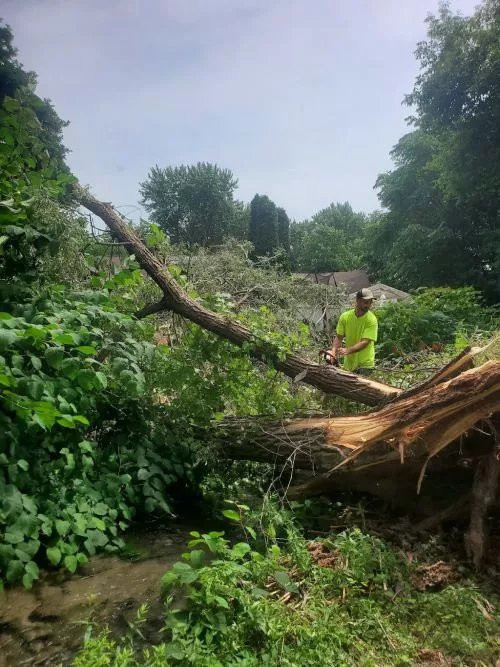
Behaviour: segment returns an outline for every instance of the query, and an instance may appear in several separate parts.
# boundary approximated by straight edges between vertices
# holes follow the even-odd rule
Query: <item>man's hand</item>
[[[325,360],[331,365],[337,365],[337,355],[336,350],[332,349],[329,349],[325,351]]]
[[[339,356],[346,356],[350,354],[351,352],[350,348],[346,348],[343,347],[339,348],[337,353],[338,353]]]

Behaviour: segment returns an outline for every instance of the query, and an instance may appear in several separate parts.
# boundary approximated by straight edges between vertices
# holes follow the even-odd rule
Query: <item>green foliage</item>
[[[249,241],[253,244],[255,257],[261,257],[273,255],[277,249],[279,244],[278,231],[278,211],[275,204],[265,195],[260,195],[256,194],[252,200],[250,207],[250,212]]]
[[[388,304],[377,309],[376,313],[379,323],[379,335],[378,352],[381,358],[389,356],[400,356],[423,349],[441,350],[446,345],[453,344],[459,332],[468,336],[482,332],[490,332],[498,328],[500,321],[498,309],[483,306],[479,293],[472,287],[454,288],[434,288],[418,291],[411,300]]]
[[[193,166],[168,167],[164,169],[156,166],[149,172],[147,180],[140,184],[140,191],[143,205],[151,215],[151,220],[167,233],[171,242],[175,244],[182,243],[205,246],[218,245],[235,230],[237,236],[241,233],[244,210],[232,199],[237,185],[237,180],[230,171],[208,163],[198,163]]]
[[[290,251],[290,221],[285,209],[278,207],[277,210],[278,218],[277,222],[278,226],[278,244],[285,252],[288,255]]]
[[[67,183],[73,180],[71,176],[57,172],[40,138],[40,125],[30,105],[33,94],[28,91],[21,91],[16,98],[5,98],[0,114],[0,134],[2,138],[0,154],[0,251],[0,269],[1,291],[0,298],[13,297],[17,287],[21,288],[26,281],[35,279],[37,264],[41,251],[50,249],[54,253],[57,249],[57,240],[48,234],[35,216],[31,207],[35,196],[42,188],[52,197],[58,197]]]
[[[500,154],[500,108],[498,82],[500,28],[498,1],[485,0],[470,17],[454,15],[447,4],[442,4],[437,15],[428,18],[428,40],[419,44],[416,53],[422,67],[413,91],[405,100],[416,109],[412,121],[416,129],[402,138],[392,152],[396,169],[379,177],[376,184],[381,202],[390,211],[371,229],[367,247],[367,258],[378,279],[406,289],[427,286],[447,285],[453,287],[470,284],[483,292],[490,303],[500,300],[498,277],[500,239],[498,214]]]
[[[292,247],[292,264],[296,269],[304,271],[337,271],[358,269],[362,265],[361,256],[363,239],[366,223],[366,216],[361,213],[355,213],[349,203],[341,204],[333,204],[314,215],[311,220],[293,225],[291,233]]]
[[[13,35],[9,25],[3,25],[0,18],[0,104],[8,97],[15,98],[22,89],[31,93],[25,100],[28,106],[35,114],[39,123],[40,139],[57,169],[67,170],[63,160],[68,152],[62,142],[62,131],[69,123],[61,120],[57,114],[50,100],[40,98],[34,94],[37,83],[37,77],[35,73],[25,71],[22,66],[16,58],[17,52],[13,43]]]
[[[124,545],[117,533],[125,529],[135,512],[171,512],[167,489],[180,480],[192,480],[189,449],[172,436],[167,416],[159,414],[143,371],[162,353],[147,341],[148,327],[116,311],[112,297],[106,292],[69,293],[62,288],[52,289],[0,315],[0,486],[3,502],[0,512],[0,577],[10,583],[21,580],[28,588],[39,575],[35,560],[65,567],[72,572],[98,550],[115,551]]]
[[[250,261],[250,244],[229,241],[216,250],[201,249],[185,258],[181,263],[183,270],[189,274],[188,288],[194,288],[198,294],[223,294],[232,311],[240,312],[244,314],[249,310],[258,312],[263,305],[270,311],[268,327],[293,337],[297,332],[297,323],[316,315],[316,319],[320,317],[324,307],[328,307],[330,313],[340,313],[344,297],[340,291],[290,276],[279,270],[276,262],[265,259],[260,262]],[[316,354],[320,343],[314,339],[315,333],[314,327],[310,327],[311,343]]]
[[[101,290],[73,292],[54,286],[0,314],[0,489],[5,500],[0,517],[3,540],[0,544],[0,574],[9,584],[21,580],[29,587],[38,576],[37,562],[64,567],[72,572],[98,550],[115,551],[124,545],[119,536],[136,513],[171,513],[170,489],[175,487],[177,499],[196,482],[192,456],[196,450],[204,465],[198,466],[197,477],[211,464],[210,448],[204,444],[204,428],[227,414],[289,414],[308,404],[308,393],[298,391],[292,396],[289,384],[268,367],[260,370],[249,360],[248,354],[195,325],[190,325],[176,347],[154,346],[148,341],[153,332],[146,322],[139,322],[122,313],[133,310],[142,280],[140,272],[131,265],[110,279],[95,277],[92,282]],[[296,340],[273,333],[271,312],[263,310],[246,316],[264,353],[267,342],[276,342],[285,351],[301,343],[306,332],[298,332]],[[228,308],[224,298],[212,297],[217,310]]]
[[[135,664],[153,667],[162,664],[213,666],[307,665],[402,665],[417,662],[420,649],[441,650],[457,665],[491,661],[497,653],[499,618],[483,612],[492,608],[479,592],[469,585],[452,586],[430,593],[413,591],[408,578],[413,567],[401,553],[395,552],[378,539],[356,529],[342,533],[323,542],[307,543],[289,519],[280,516],[287,540],[281,547],[272,538],[266,544],[252,538],[232,545],[222,532],[191,533],[190,551],[163,576],[161,586],[167,605],[166,628],[169,632],[169,640],[142,653],[126,653],[105,634],[88,642],[74,664],[78,666]],[[319,547],[331,555],[329,565],[318,565],[311,552]],[[178,599],[186,600],[181,609],[174,602]]]

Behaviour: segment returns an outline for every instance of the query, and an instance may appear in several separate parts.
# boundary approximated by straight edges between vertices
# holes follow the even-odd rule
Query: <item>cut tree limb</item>
[[[378,410],[356,415],[335,418],[319,417],[304,419],[289,419],[278,422],[244,419],[222,421],[218,444],[220,453],[227,458],[255,460],[288,465],[290,471],[300,469],[313,473],[304,484],[291,488],[291,496],[302,497],[327,492],[339,487],[356,488],[376,493],[381,480],[397,476],[407,484],[409,475],[413,481],[412,494],[416,497],[418,480],[427,462],[479,422],[500,411],[500,362],[489,361],[479,367],[463,372],[457,377],[421,391],[415,395],[401,397]],[[485,453],[479,448],[468,453],[472,458]]]
[[[209,310],[193,299],[182,289],[169,272],[116,212],[110,204],[99,201],[78,185],[72,188],[76,199],[85,207],[104,221],[116,239],[123,244],[129,253],[134,255],[142,268],[160,288],[164,296],[162,301],[168,309],[181,315],[211,332],[237,345],[241,346],[255,339],[251,331],[236,320]],[[371,406],[378,405],[400,394],[402,390],[369,379],[328,366],[322,366],[296,354],[289,354],[285,359],[281,359],[277,351],[267,345],[260,348],[257,343],[252,350],[252,356],[260,359],[264,357],[272,362],[275,368],[293,379],[301,374],[301,381],[319,389],[326,393],[332,393]],[[158,303],[140,310],[140,314],[157,312]]]

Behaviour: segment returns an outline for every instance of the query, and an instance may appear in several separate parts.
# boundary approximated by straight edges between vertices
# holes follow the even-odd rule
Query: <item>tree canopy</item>
[[[305,271],[340,271],[358,269],[363,262],[362,255],[363,241],[367,216],[362,213],[355,213],[347,201],[345,204],[334,203],[318,212],[310,220],[293,224],[291,233],[292,243],[292,263],[297,269]]]
[[[445,285],[454,286],[470,284],[482,290],[491,302],[500,298],[500,52],[500,6],[497,0],[486,0],[471,17],[454,15],[447,4],[442,4],[437,14],[428,18],[428,39],[419,44],[416,53],[421,69],[412,92],[404,101],[415,110],[410,120],[415,129],[400,140],[392,152],[396,168],[379,176],[376,183],[381,203],[388,211],[370,231],[371,255],[377,255],[382,279],[406,289],[425,286]]]
[[[220,244],[234,229],[238,235],[241,225],[242,211],[233,198],[238,182],[230,170],[221,168],[214,164],[200,162],[195,165],[163,168],[156,166],[151,169],[146,180],[139,185],[143,204],[150,215],[152,221],[167,233],[172,243],[198,244],[204,246]]]
[[[249,238],[254,247],[255,256],[259,257],[273,254],[277,250],[279,242],[278,231],[278,209],[272,200],[266,195],[262,195],[256,194],[252,200],[250,207],[250,215]]]

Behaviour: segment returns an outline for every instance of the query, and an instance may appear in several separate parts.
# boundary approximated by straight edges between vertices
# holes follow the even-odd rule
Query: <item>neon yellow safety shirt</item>
[[[378,324],[376,316],[370,311],[366,312],[363,316],[357,317],[354,308],[343,313],[340,317],[337,324],[336,333],[345,338],[345,347],[349,347],[355,345],[362,339],[369,339],[370,343],[363,349],[355,353],[350,354],[343,358],[343,369],[350,371],[354,371],[360,368],[373,368],[375,360],[374,342],[377,340]]]

